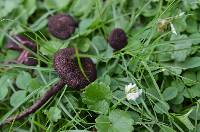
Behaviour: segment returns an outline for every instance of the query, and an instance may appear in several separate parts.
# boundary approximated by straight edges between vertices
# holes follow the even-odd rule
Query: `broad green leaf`
[[[105,39],[101,36],[95,36],[94,38],[93,36],[92,42],[95,47],[100,51],[102,51],[106,49],[107,45],[107,43]]]
[[[163,114],[164,113],[168,113],[168,111],[170,108],[168,104],[169,103],[164,102],[160,103],[162,102],[157,102],[154,107],[153,109],[158,113]]]
[[[18,88],[23,89],[27,89],[29,85],[32,78],[30,74],[27,72],[23,71],[19,73],[16,79],[16,84]]]
[[[183,4],[185,9],[188,11],[192,9],[193,9],[193,10],[198,8],[198,5],[199,1],[197,0],[183,0]]]
[[[0,18],[7,16],[8,14],[18,7],[21,3],[22,2],[24,1],[22,0],[1,0],[0,3],[0,8],[1,6],[0,10],[1,14],[0,12]]]
[[[197,20],[193,17],[192,16],[188,18],[187,21],[187,32],[191,33],[195,33],[198,32],[198,25]]]
[[[77,16],[81,17],[81,15],[84,19],[87,15],[88,17],[88,14],[92,11],[93,7],[92,6],[96,3],[94,1],[88,0],[78,0],[74,1],[72,8],[71,8],[74,15]]]
[[[57,122],[60,118],[61,120],[61,110],[57,107],[51,107],[48,111],[48,115],[47,113],[49,120],[50,120],[54,122]]]
[[[189,37],[192,41],[193,46],[194,45],[196,45],[200,44],[200,33],[194,33],[189,36]]]
[[[196,97],[200,97],[200,85],[198,84],[195,85],[190,88],[190,93],[191,93]]]
[[[166,101],[170,100],[176,97],[178,92],[178,89],[175,87],[169,87],[165,89],[163,93],[163,96]]]
[[[88,19],[83,19],[79,24],[79,31],[80,33],[84,33],[88,28],[89,30],[89,28],[92,24],[94,21],[94,19],[90,18],[86,18]]]
[[[132,132],[134,128],[133,128],[132,124],[133,126],[133,120],[129,114],[129,113],[126,112],[121,110],[113,110],[109,115],[109,116],[100,115],[95,121],[96,121],[96,127],[99,132],[122,132],[120,131],[127,132]]]
[[[112,125],[110,126],[113,126],[109,129],[112,131],[120,132],[126,130],[126,132],[132,132],[133,130],[133,120],[130,115],[126,112],[121,110],[113,110],[109,115],[109,119]]]
[[[52,9],[60,9],[65,8],[70,4],[71,0],[45,0],[44,3],[47,8]]]
[[[172,59],[177,60],[175,61],[181,62],[185,61],[186,57],[187,57],[191,50],[192,42],[191,40],[186,40],[189,38],[185,35],[180,35],[182,36],[172,36],[172,40],[180,39],[184,39],[183,41],[179,41],[175,43],[174,48],[174,53],[172,55]]]
[[[189,69],[190,68],[195,68],[200,66],[200,57],[191,57],[187,59],[182,63],[180,65],[181,67]]]
[[[95,119],[96,124],[95,127],[97,128],[98,132],[108,132],[108,130],[110,126],[110,122],[109,117],[104,115],[101,115]]]
[[[9,81],[9,77],[5,75],[1,77],[0,80],[0,100],[3,100],[6,96],[8,93],[9,82],[7,81]]]
[[[185,86],[183,82],[180,80],[176,80],[172,81],[171,85],[172,87],[176,87],[178,91],[178,92],[182,92],[183,91]]]
[[[34,78],[33,80],[32,78],[29,85],[31,89],[36,89],[41,88],[39,87],[43,84],[39,81],[39,78]]]
[[[60,131],[63,132],[89,132],[91,131],[83,130],[69,130],[65,131]]]
[[[178,116],[175,117],[180,120],[189,130],[193,130],[194,128],[194,126],[191,122],[188,117],[192,111],[191,109],[189,112],[184,115]]]
[[[129,18],[123,15],[120,8],[117,8],[119,7],[115,4],[112,4],[116,6],[113,6],[112,10],[113,18],[115,21],[113,22],[113,26],[117,28],[125,29],[127,27],[129,20],[128,22]]]
[[[173,26],[174,25],[177,32],[182,32],[186,30],[187,26],[186,20],[186,16],[185,15],[181,17],[177,19],[176,18],[173,22]]]
[[[79,50],[83,52],[87,52],[89,50],[91,43],[91,41],[86,37],[82,38],[84,37],[80,37],[80,38],[76,40],[77,48],[78,46]]]
[[[45,55],[53,56],[55,52],[59,49],[60,49],[60,48],[62,45],[62,43],[58,41],[55,41],[51,40],[53,41],[48,41],[41,46],[40,51],[41,52]]]
[[[101,113],[107,113],[109,109],[109,102],[105,101],[107,100],[101,100],[103,101],[98,101],[98,102],[92,105],[88,105],[88,108],[92,110],[95,110]]]
[[[196,81],[197,81],[196,73],[195,72],[187,71],[185,72],[184,72],[182,76],[184,77],[183,80],[183,82],[186,84],[184,85],[191,86],[197,83]]]
[[[100,113],[107,113],[109,108],[109,104],[112,98],[112,94],[110,90],[110,87],[103,83],[97,83],[95,82],[86,87],[84,94],[83,92],[83,96],[82,98],[84,103],[87,104],[88,108],[92,110],[94,110]]]
[[[153,16],[156,15],[157,11],[158,6],[159,7],[157,3],[155,6],[153,6],[150,4],[149,3],[147,7],[146,5],[146,9],[145,7],[142,14],[147,17]]]
[[[175,104],[180,104],[184,101],[184,97],[182,93],[180,94],[178,94],[173,100],[172,98],[172,103]]]
[[[106,51],[103,53],[102,54],[103,57],[107,58],[111,58],[113,54],[113,50],[108,44]]]
[[[171,55],[173,53],[168,51],[173,51],[173,49],[172,45],[162,45],[157,47],[158,52],[157,57],[159,61],[164,62],[164,61],[168,61],[172,60]]]
[[[186,98],[191,98],[200,97],[200,85],[198,84],[195,85],[190,88],[185,89],[183,93]]]
[[[200,120],[200,109],[198,104],[197,106],[195,106],[191,107],[192,111],[189,116],[191,119],[196,120]]]
[[[34,13],[34,12],[37,8],[36,4],[36,0],[25,0],[23,4],[26,11],[27,18]]]
[[[172,130],[174,129],[170,127],[165,125],[159,125],[160,129],[160,131],[158,132],[177,132],[174,130]]]
[[[200,71],[198,71],[197,74],[197,81],[200,82]]]
[[[200,132],[200,122],[195,129],[198,131],[196,132]]]
[[[25,100],[26,96],[26,91],[24,90],[21,90],[14,92],[11,97],[10,100],[10,104],[14,107],[18,105],[23,101]]]

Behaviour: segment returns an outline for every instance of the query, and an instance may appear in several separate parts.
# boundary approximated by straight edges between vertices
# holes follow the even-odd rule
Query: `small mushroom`
[[[24,46],[35,52],[37,51],[37,47],[36,46],[32,41],[21,35],[15,35],[17,36],[13,36],[13,39]],[[20,51],[24,50],[23,47],[19,47],[21,46],[15,43],[17,42],[12,41],[14,40],[9,39],[6,44],[6,48],[13,50]]]
[[[126,46],[128,42],[128,38],[127,38],[126,34],[123,29],[118,28],[114,28],[116,29],[113,29],[111,33],[110,33],[108,38],[108,42],[112,48],[116,50],[116,51],[121,49],[125,47]]]
[[[0,124],[1,126],[7,123],[9,123],[13,121],[14,120],[19,120],[27,116],[32,113],[33,113],[42,106],[54,95],[58,92],[67,84],[68,86],[77,90],[84,88],[92,82],[96,80],[97,76],[96,68],[94,63],[93,63],[91,59],[87,58],[80,58],[81,64],[86,77],[84,75],[81,71],[75,55],[75,49],[73,48],[66,48],[58,51],[54,56],[54,67],[60,78],[60,81],[57,83],[50,89],[45,93],[43,97],[42,97],[38,100],[31,106],[30,107],[25,109],[21,114],[9,117],[10,118],[7,118],[3,124]]]
[[[63,14],[57,14],[55,15],[50,17],[48,21],[48,29],[49,31],[53,36],[62,40],[64,40],[68,38],[75,32],[75,28],[77,27],[77,24],[73,17],[69,15]]]
[[[77,58],[73,58],[71,57],[75,56],[75,52],[74,48],[64,48],[66,49],[62,49],[57,52],[54,57],[54,67],[60,78],[69,86],[76,89],[84,88],[86,86],[91,82],[93,82],[96,78],[96,69],[91,59],[87,58],[81,58],[81,64],[85,73],[85,74],[87,77],[87,79],[84,75],[84,73],[82,73],[78,64]]]
[[[16,61],[18,63],[27,65],[32,66],[38,65],[37,64],[37,60],[33,58],[32,54],[28,51],[27,52],[24,48],[23,50],[23,47],[19,45],[15,42],[13,40],[9,39],[6,44],[6,48],[9,49],[21,52]],[[34,52],[37,52],[37,48],[35,44],[32,41],[21,35],[15,35],[17,36],[13,36],[13,39],[22,45],[26,47]]]

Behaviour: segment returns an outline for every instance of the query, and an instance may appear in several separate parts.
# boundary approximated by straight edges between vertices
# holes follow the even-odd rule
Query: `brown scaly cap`
[[[125,32],[121,29],[120,28],[116,28],[114,29],[113,29],[108,38],[108,41],[111,47],[116,50],[119,50],[123,48],[127,45],[128,39]]]
[[[85,74],[88,77],[86,78],[82,73],[78,64],[77,58],[75,56],[75,49],[73,48],[64,48],[66,49],[62,49],[57,52],[54,57],[54,67],[56,71],[61,79],[63,81],[69,86],[72,88],[79,89],[83,88],[90,84],[92,82],[96,80],[97,76],[96,68],[94,63],[93,63],[91,59],[87,58],[80,58],[81,64]]]
[[[72,16],[63,14],[56,14],[58,15],[51,16],[48,21],[48,29],[51,34],[56,37],[60,39],[64,40],[68,38],[75,32],[75,28],[77,27],[77,23],[76,22],[73,18]]]

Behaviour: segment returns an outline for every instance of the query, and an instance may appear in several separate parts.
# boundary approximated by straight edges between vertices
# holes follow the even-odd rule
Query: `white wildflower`
[[[176,30],[174,26],[170,21],[170,24],[171,30],[173,34],[177,35],[177,34]]]
[[[136,84],[129,83],[129,85],[126,85],[125,88],[125,92],[127,100],[134,100],[135,101],[142,93],[142,89],[138,89],[138,86],[137,88]]]
[[[185,13],[186,12],[181,12],[178,16],[178,17],[182,17]]]

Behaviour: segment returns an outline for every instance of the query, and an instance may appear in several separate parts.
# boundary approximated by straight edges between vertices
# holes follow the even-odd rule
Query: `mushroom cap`
[[[123,32],[125,31],[119,28],[115,28],[115,30],[114,28],[110,34],[109,33],[108,41],[111,47],[116,50],[119,50],[123,48],[127,45],[128,39],[125,32]]]
[[[77,23],[76,22],[73,18],[72,16],[64,14],[56,14],[56,15],[49,17],[48,24],[48,29],[49,31],[53,36],[58,38],[64,40],[70,37],[71,35],[71,34],[75,32],[75,28],[77,27]]]
[[[36,43],[34,43],[30,40],[24,36],[20,35],[17,35],[13,36],[13,38],[14,39],[19,43],[23,45],[31,50],[35,52],[37,51],[37,46],[34,44]],[[6,48],[13,50],[20,51],[25,50],[13,41],[14,40],[9,39],[6,44]]]
[[[58,74],[62,81],[72,88],[78,89],[78,90],[85,87],[91,83],[92,82],[96,80],[97,76],[96,68],[95,65],[90,58],[80,58],[81,64],[82,67],[84,72],[87,77],[87,79],[81,71],[76,57],[75,56],[75,49],[73,48],[64,48],[66,49],[61,49],[55,53],[53,61],[54,61],[54,68]]]

